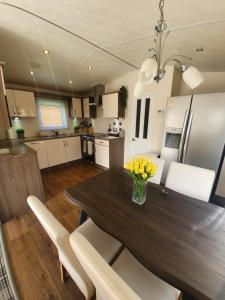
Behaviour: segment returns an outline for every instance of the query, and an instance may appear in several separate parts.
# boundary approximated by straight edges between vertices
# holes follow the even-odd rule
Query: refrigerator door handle
[[[181,163],[182,162],[183,164],[185,161],[186,155],[188,144],[190,134],[191,130],[191,128],[193,117],[193,111],[191,111],[189,120],[187,128],[186,136],[184,144],[182,159]]]
[[[188,110],[186,110],[185,113],[184,122],[182,131],[180,143],[179,147],[178,156],[178,162],[181,162],[182,157],[182,153],[184,142],[186,129],[187,125],[188,117]]]

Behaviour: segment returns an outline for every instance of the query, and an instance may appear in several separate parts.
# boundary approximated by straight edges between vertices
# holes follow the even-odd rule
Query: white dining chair
[[[149,271],[135,259],[127,249],[123,250],[111,267],[106,262],[100,254],[86,238],[79,232],[73,232],[70,236],[71,245],[81,264],[91,279],[96,289],[96,300],[146,300],[178,300],[181,296],[181,292],[157,277]]]
[[[70,234],[54,216],[38,198],[34,196],[29,196],[27,200],[30,207],[58,250],[60,264],[61,278],[64,283],[66,276],[66,272],[68,273],[81,291],[86,299],[91,299],[95,292],[95,289],[92,282],[84,270],[71,247],[69,240]],[[103,231],[90,219],[89,219],[74,231],[80,232],[97,249],[107,263],[111,263],[122,247],[121,243]]]
[[[209,201],[210,196],[212,189],[215,177],[215,171],[197,167],[195,166],[173,162],[171,162],[166,180],[165,186],[168,188],[185,195],[191,197],[204,201]]]
[[[154,176],[149,179],[148,181],[152,183],[159,184],[160,184],[162,175],[165,162],[165,160],[160,158],[152,157],[150,157],[150,160],[157,166],[157,170]]]

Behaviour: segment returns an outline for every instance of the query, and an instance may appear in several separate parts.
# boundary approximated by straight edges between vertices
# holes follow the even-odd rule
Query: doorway
[[[133,104],[133,109],[131,135],[131,145],[130,156],[132,157],[136,155],[137,154],[143,154],[150,151],[150,122],[151,100],[150,96],[145,98],[139,99],[134,99]]]

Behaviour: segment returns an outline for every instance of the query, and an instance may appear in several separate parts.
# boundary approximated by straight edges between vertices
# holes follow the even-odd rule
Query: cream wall
[[[208,93],[225,92],[225,72],[203,72],[202,74],[204,79],[203,83],[198,87],[196,89],[192,90],[185,84],[183,80],[181,82],[180,88],[179,95],[201,94]]]
[[[158,84],[154,83],[146,87],[143,94],[143,98],[151,97],[150,123],[149,121],[150,131],[150,137],[147,151],[153,151],[160,152],[163,135],[165,115],[165,112],[163,117],[157,115],[157,110],[160,109],[166,110],[167,98],[171,95],[173,79],[174,71],[174,66],[168,66],[166,70],[166,75],[164,79]],[[139,71],[133,71],[113,81],[108,83],[105,87],[106,93],[116,91],[123,85],[127,87],[128,91],[128,99],[126,113],[124,122],[125,136],[125,162],[132,154],[132,140],[135,121],[135,114],[136,106],[134,106],[134,101],[136,100],[133,95],[135,85],[137,81]]]

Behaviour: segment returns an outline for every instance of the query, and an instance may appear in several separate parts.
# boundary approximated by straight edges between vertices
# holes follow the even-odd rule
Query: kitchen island
[[[0,164],[0,218],[1,222],[5,222],[21,214],[26,211],[28,207],[27,202],[27,197],[30,195],[34,195],[41,199],[45,203],[45,198],[43,188],[37,157],[37,153],[22,142],[18,140],[1,140],[0,143]]]

